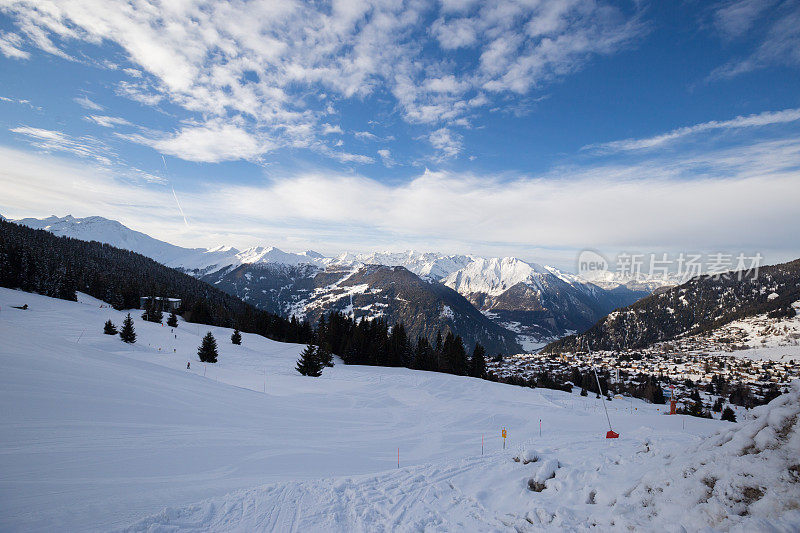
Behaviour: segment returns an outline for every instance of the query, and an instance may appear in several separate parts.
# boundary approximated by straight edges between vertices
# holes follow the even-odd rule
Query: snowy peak
[[[236,255],[241,264],[255,264],[259,263],[280,264],[294,266],[302,264],[315,264],[319,266],[324,266],[327,262],[326,258],[320,254],[310,251],[299,253],[289,253],[272,246],[268,247],[256,246],[245,250]]]
[[[497,296],[505,292],[514,286],[521,283],[537,290],[544,289],[543,280],[547,278],[556,278],[571,285],[587,286],[578,277],[564,273],[553,267],[543,266],[536,263],[529,263],[514,257],[502,258],[474,258],[470,263],[460,270],[453,272],[444,279],[443,283],[462,294],[469,294],[482,293],[491,296]]]
[[[419,276],[439,281],[454,272],[467,266],[474,258],[467,255],[449,255],[433,252],[419,252],[410,250],[402,252],[374,252],[367,254],[357,254],[346,252],[336,257],[333,263],[339,266],[350,266],[372,264],[387,266],[402,266]]]

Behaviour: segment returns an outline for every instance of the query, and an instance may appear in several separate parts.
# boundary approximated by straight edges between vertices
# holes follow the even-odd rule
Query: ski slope
[[[317,379],[300,376],[293,369],[302,347],[244,334],[242,347],[230,344],[231,330],[183,323],[174,329],[142,321],[134,310],[137,344],[125,345],[115,336],[102,335],[102,324],[110,317],[119,328],[124,315],[85,295],[76,303],[0,288],[0,472],[0,531],[71,531],[124,529],[160,531],[193,530],[367,531],[382,530],[496,530],[576,524],[591,518],[599,507],[588,503],[588,487],[622,487],[651,468],[636,456],[644,444],[679,451],[729,423],[663,415],[663,408],[625,399],[607,403],[619,441],[603,439],[607,426],[599,400],[551,390],[522,388],[463,377],[393,368],[336,365]],[[560,491],[533,493],[526,484],[538,465],[512,461],[515,454],[532,449],[572,468]],[[205,332],[214,332],[221,352],[217,365],[202,365],[195,354]],[[509,428],[506,450],[502,450],[501,427]],[[26,303],[28,310],[11,308]]]

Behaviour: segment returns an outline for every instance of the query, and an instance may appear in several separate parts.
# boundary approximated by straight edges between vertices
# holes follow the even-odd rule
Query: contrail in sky
[[[177,196],[174,190],[174,187],[171,186],[172,193],[175,200],[177,206],[183,218],[185,224],[188,229],[190,227],[187,219],[178,200]],[[161,155],[163,165],[165,169],[165,173],[167,172],[167,168],[164,156]]]

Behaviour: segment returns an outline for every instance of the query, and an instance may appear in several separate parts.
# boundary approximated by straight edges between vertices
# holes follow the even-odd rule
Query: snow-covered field
[[[646,529],[649,509],[639,508],[640,479],[670,461],[675,463],[664,479],[678,471],[677,457],[692,458],[706,435],[735,426],[724,422],[663,415],[663,408],[625,399],[607,403],[619,440],[603,439],[607,427],[600,401],[562,392],[515,387],[468,378],[400,369],[336,365],[317,379],[302,377],[293,370],[301,347],[244,334],[242,347],[230,344],[230,330],[184,323],[175,329],[144,322],[133,312],[138,340],[132,347],[102,333],[103,322],[110,317],[119,328],[124,315],[85,295],[78,304],[0,288],[0,530],[68,531],[125,529],[157,531],[205,530],[272,531],[480,530],[583,529],[597,523],[602,531],[630,524]],[[207,330],[215,333],[220,349],[220,363],[206,366],[197,361],[196,350]],[[784,531],[798,530],[797,513],[784,515]],[[532,478],[546,487],[539,493],[528,489]],[[508,428],[507,450],[502,450],[501,427]],[[693,516],[686,528],[694,529],[703,522]],[[680,515],[666,527],[679,530]],[[11,308],[26,303],[27,311]]]

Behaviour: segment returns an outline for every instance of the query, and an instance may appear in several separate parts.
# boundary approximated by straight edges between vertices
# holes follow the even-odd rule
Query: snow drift
[[[623,528],[662,528],[667,531],[698,530],[704,529],[746,531],[800,531],[800,412],[800,381],[794,381],[789,392],[754,410],[754,419],[721,432],[694,447],[668,458],[661,468],[653,469],[632,488],[622,494],[615,503],[611,525]]]

